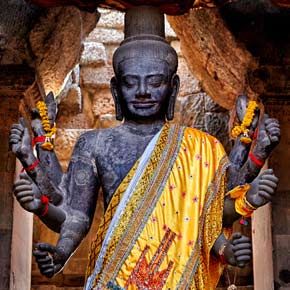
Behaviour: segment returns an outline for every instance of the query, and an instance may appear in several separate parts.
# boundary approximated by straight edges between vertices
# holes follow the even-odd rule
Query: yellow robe
[[[222,231],[222,220],[225,191],[225,173],[229,163],[223,148],[219,141],[213,137],[195,129],[166,124],[161,133],[140,180],[133,190],[133,194],[119,219],[107,248],[101,268],[94,273],[95,263],[113,215],[138,165],[138,161],[123,181],[114,195],[101,224],[96,239],[92,244],[87,271],[87,276],[92,280],[86,289],[188,289],[210,290],[215,289],[223,268],[219,261],[209,253],[216,239]]]

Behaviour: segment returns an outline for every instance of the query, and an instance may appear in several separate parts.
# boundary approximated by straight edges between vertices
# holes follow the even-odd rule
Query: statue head
[[[157,119],[169,120],[173,119],[175,102],[179,87],[179,78],[176,73],[178,63],[176,51],[168,44],[164,38],[164,17],[156,8],[146,7],[138,7],[127,12],[125,20],[125,39],[113,55],[113,64],[115,76],[111,81],[111,88],[115,103],[116,109],[116,118],[121,121],[123,118],[136,120]]]

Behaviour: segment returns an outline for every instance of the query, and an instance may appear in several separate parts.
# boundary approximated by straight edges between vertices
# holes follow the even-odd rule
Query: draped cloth
[[[96,238],[91,245],[85,289],[191,289],[208,290],[215,289],[223,268],[219,260],[210,254],[211,249],[216,239],[222,231],[222,221],[225,192],[225,174],[229,163],[222,146],[217,139],[196,129],[167,124],[147,147],[143,155],[136,163],[117,189],[107,209],[99,228]]]

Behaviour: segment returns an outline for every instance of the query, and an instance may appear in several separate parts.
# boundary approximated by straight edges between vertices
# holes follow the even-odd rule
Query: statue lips
[[[151,108],[159,102],[153,101],[134,101],[130,103],[133,104],[134,108],[138,109],[142,109]]]

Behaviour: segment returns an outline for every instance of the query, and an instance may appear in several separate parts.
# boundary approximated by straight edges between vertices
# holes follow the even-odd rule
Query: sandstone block
[[[106,114],[114,114],[115,112],[114,102],[110,90],[106,89],[102,89],[104,90],[95,90],[97,91],[93,94],[92,101],[92,109],[94,116],[98,117],[98,116]]]
[[[81,70],[81,84],[85,87],[102,89],[107,88],[109,88],[110,81],[114,74],[113,69],[111,66],[106,66],[98,68],[88,67],[82,67]]]
[[[101,8],[97,10],[102,14],[98,23],[98,27],[113,28],[119,29],[122,30],[124,25],[124,13],[114,10],[113,10]]]
[[[59,159],[60,160],[64,161],[65,160],[70,160],[73,149],[76,142],[80,135],[90,130],[82,129],[58,129],[57,132],[55,142],[55,151]]]
[[[106,43],[113,44],[111,43],[119,44],[124,38],[124,33],[120,30],[115,29],[101,28],[97,26],[88,36],[86,39],[86,41],[100,42],[101,43],[108,44]]]
[[[179,60],[179,64],[177,73],[180,77],[180,83],[179,96],[181,97],[194,94],[199,92],[201,91],[200,82],[193,75],[189,69],[189,68],[186,61],[183,57],[179,57],[178,62]]]
[[[80,64],[83,65],[97,66],[98,65],[105,65],[107,61],[107,58],[105,48],[103,44],[102,43],[90,42],[85,42],[84,45],[84,49],[81,56]]]
[[[68,114],[77,114],[81,112],[82,110],[82,98],[81,91],[80,87],[76,84],[72,84],[68,91],[66,96],[62,98],[58,107],[60,112],[66,110]]]

